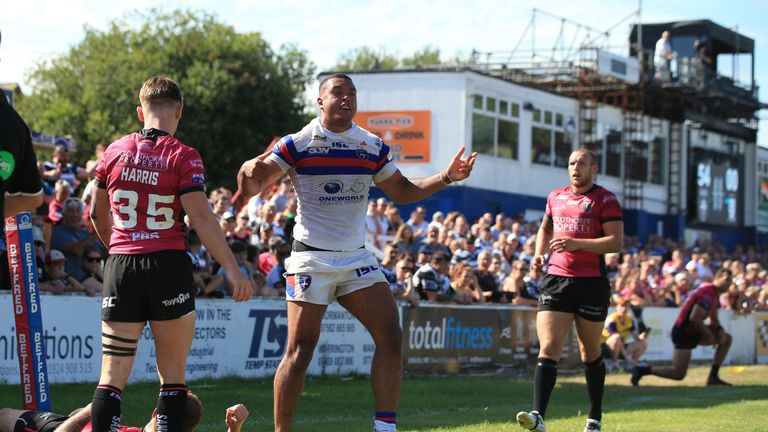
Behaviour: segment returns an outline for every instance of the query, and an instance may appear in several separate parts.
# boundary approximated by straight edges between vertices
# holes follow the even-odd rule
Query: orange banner
[[[430,161],[430,132],[431,122],[430,111],[382,111],[378,112],[358,112],[354,121],[361,127],[375,134],[383,139],[386,144],[390,146],[394,161],[401,163],[422,163]]]

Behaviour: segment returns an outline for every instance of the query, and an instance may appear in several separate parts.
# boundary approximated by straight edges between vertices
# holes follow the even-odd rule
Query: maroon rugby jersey
[[[571,186],[557,189],[551,192],[547,200],[546,215],[551,218],[553,225],[553,238],[564,237],[592,239],[604,236],[602,227],[605,222],[622,220],[622,212],[619,204],[614,194],[600,186],[595,185],[587,192],[576,196],[571,190]],[[604,259],[602,255],[582,250],[577,250],[570,252],[552,252],[549,262],[548,273],[561,276],[574,277],[598,277],[604,275]]]
[[[699,305],[702,308],[708,311],[708,317],[712,317],[714,313],[719,307],[718,295],[714,285],[711,283],[702,283],[696,290],[692,292],[682,307],[675,322],[675,326],[679,327],[687,333],[693,334],[697,332],[695,328],[689,325],[692,311],[695,305]]]
[[[204,169],[202,161],[196,150],[183,144],[175,138],[161,132],[154,140],[146,138],[140,133],[129,134],[111,144],[106,150],[95,171],[98,186],[106,189],[109,195],[113,219],[112,235],[110,241],[110,253],[129,254],[141,254],[167,250],[185,250],[185,238],[182,207],[180,197],[185,193],[204,190]]]
[[[118,429],[117,428],[117,432],[141,432],[145,429],[142,428],[120,425]],[[92,432],[92,424],[90,421],[82,430],[81,432]]]

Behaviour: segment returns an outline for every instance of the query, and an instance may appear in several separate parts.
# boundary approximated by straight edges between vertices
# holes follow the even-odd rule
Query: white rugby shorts
[[[291,301],[302,301],[315,304],[328,305],[338,298],[358,290],[368,288],[379,282],[387,283],[386,278],[379,268],[378,262],[373,254],[369,250],[361,249],[356,251],[342,252],[319,251],[293,252],[285,262],[286,270],[286,300]]]

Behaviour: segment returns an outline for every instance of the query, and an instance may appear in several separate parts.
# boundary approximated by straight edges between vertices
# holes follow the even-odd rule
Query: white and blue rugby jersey
[[[358,249],[364,245],[366,233],[365,219],[370,187],[373,181],[379,182],[385,180],[398,171],[391,159],[390,148],[377,136],[353,124],[351,128],[341,133],[331,132],[322,126],[316,117],[298,133],[285,136],[274,147],[268,159],[278,163],[284,172],[288,172],[296,191],[298,206],[293,238],[316,248],[338,251],[350,251]]]

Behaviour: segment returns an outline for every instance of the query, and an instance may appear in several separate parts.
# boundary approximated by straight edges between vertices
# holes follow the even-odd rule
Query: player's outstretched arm
[[[477,154],[475,151],[466,158],[462,158],[466,148],[461,147],[455,155],[447,168],[434,175],[426,178],[410,179],[404,176],[398,171],[384,181],[377,182],[377,186],[390,198],[397,204],[406,204],[421,200],[444,188],[448,185],[456,181],[460,181],[469,177],[475,162]]]
[[[193,227],[203,243],[213,256],[222,266],[226,272],[226,276],[233,289],[232,298],[239,302],[250,299],[253,294],[252,288],[250,283],[241,272],[239,267],[231,251],[228,246],[223,232],[210,208],[207,198],[201,190],[181,195],[181,203],[190,220]]]
[[[238,404],[233,406],[226,409],[225,416],[225,422],[228,427],[227,432],[240,432],[242,426],[250,414],[244,404]]]
[[[110,209],[108,192],[104,189],[99,187],[95,187],[94,190],[90,212],[90,218],[94,226],[96,233],[106,247],[109,248],[113,222],[110,213]]]
[[[56,432],[81,432],[83,429],[91,419],[91,404],[89,403],[88,405],[78,410],[69,416],[69,418],[56,428]]]

